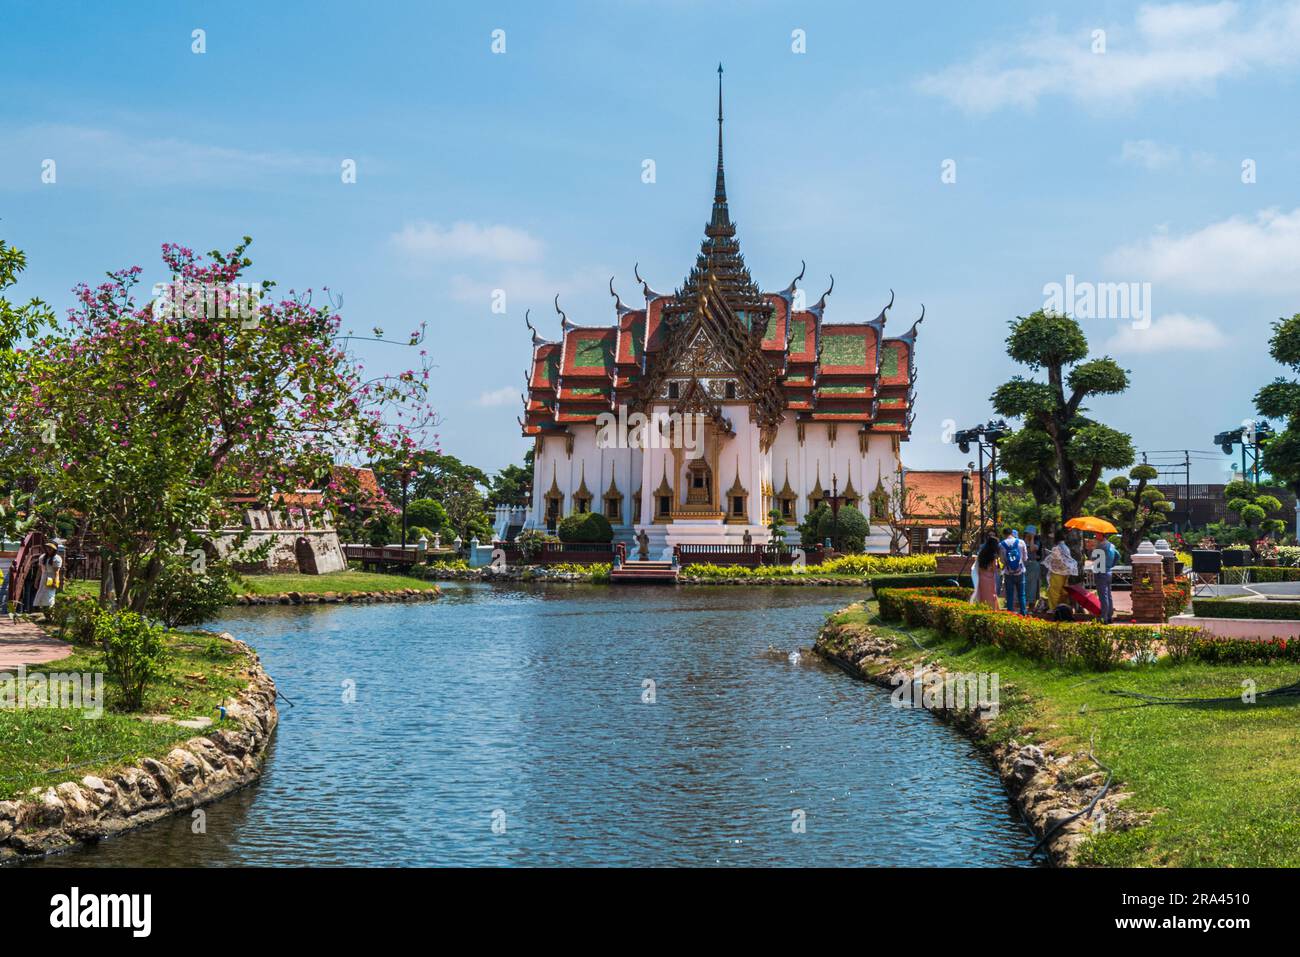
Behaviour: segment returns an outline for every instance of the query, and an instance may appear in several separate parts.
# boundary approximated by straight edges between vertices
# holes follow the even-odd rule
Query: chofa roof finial
[[[561,317],[561,329],[566,332],[576,325],[567,319],[567,315],[560,307],[557,293],[554,299],[554,306],[555,310]]]
[[[532,344],[535,347],[545,341],[539,334],[536,328],[531,323],[530,318],[530,310],[526,310],[525,315],[525,321],[527,328],[532,332]]]

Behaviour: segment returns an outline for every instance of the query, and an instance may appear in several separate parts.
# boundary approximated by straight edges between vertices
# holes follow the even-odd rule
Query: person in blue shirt
[[[1099,533],[1095,540],[1092,555],[1094,561],[1093,576],[1100,606],[1100,619],[1107,624],[1111,623],[1114,613],[1114,609],[1111,591],[1112,577],[1112,570],[1119,560],[1118,550],[1105,536]]]
[[[1003,537],[999,544],[1000,556],[1003,566],[1003,575],[1006,591],[1006,609],[1022,615],[1026,614],[1026,569],[1028,561],[1028,548],[1019,538],[1017,532],[1010,527],[1002,528]]]

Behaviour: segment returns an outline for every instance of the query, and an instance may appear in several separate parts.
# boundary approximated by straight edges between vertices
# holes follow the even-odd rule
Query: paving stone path
[[[60,660],[72,654],[73,648],[71,644],[52,637],[36,624],[22,619],[12,622],[7,614],[0,614],[0,671],[9,671],[21,664],[30,665]]]

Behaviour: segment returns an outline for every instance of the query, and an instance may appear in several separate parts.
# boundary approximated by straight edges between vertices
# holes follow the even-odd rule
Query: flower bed
[[[1192,660],[1210,663],[1232,664],[1251,663],[1268,663],[1276,661],[1300,661],[1300,640],[1294,638],[1246,639],[1209,636],[1199,629],[1189,628],[1165,629],[1166,649],[1171,659],[1177,662]]]
[[[1192,586],[1190,581],[1184,577],[1163,586],[1163,606],[1166,619],[1182,613],[1191,598]]]

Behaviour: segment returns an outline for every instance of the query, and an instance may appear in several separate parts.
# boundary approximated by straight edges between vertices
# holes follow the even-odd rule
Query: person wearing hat
[[[61,589],[63,584],[62,576],[63,560],[60,547],[55,542],[45,542],[44,553],[39,563],[39,586],[33,601],[33,608],[43,609],[48,617],[51,613],[57,591]]]

